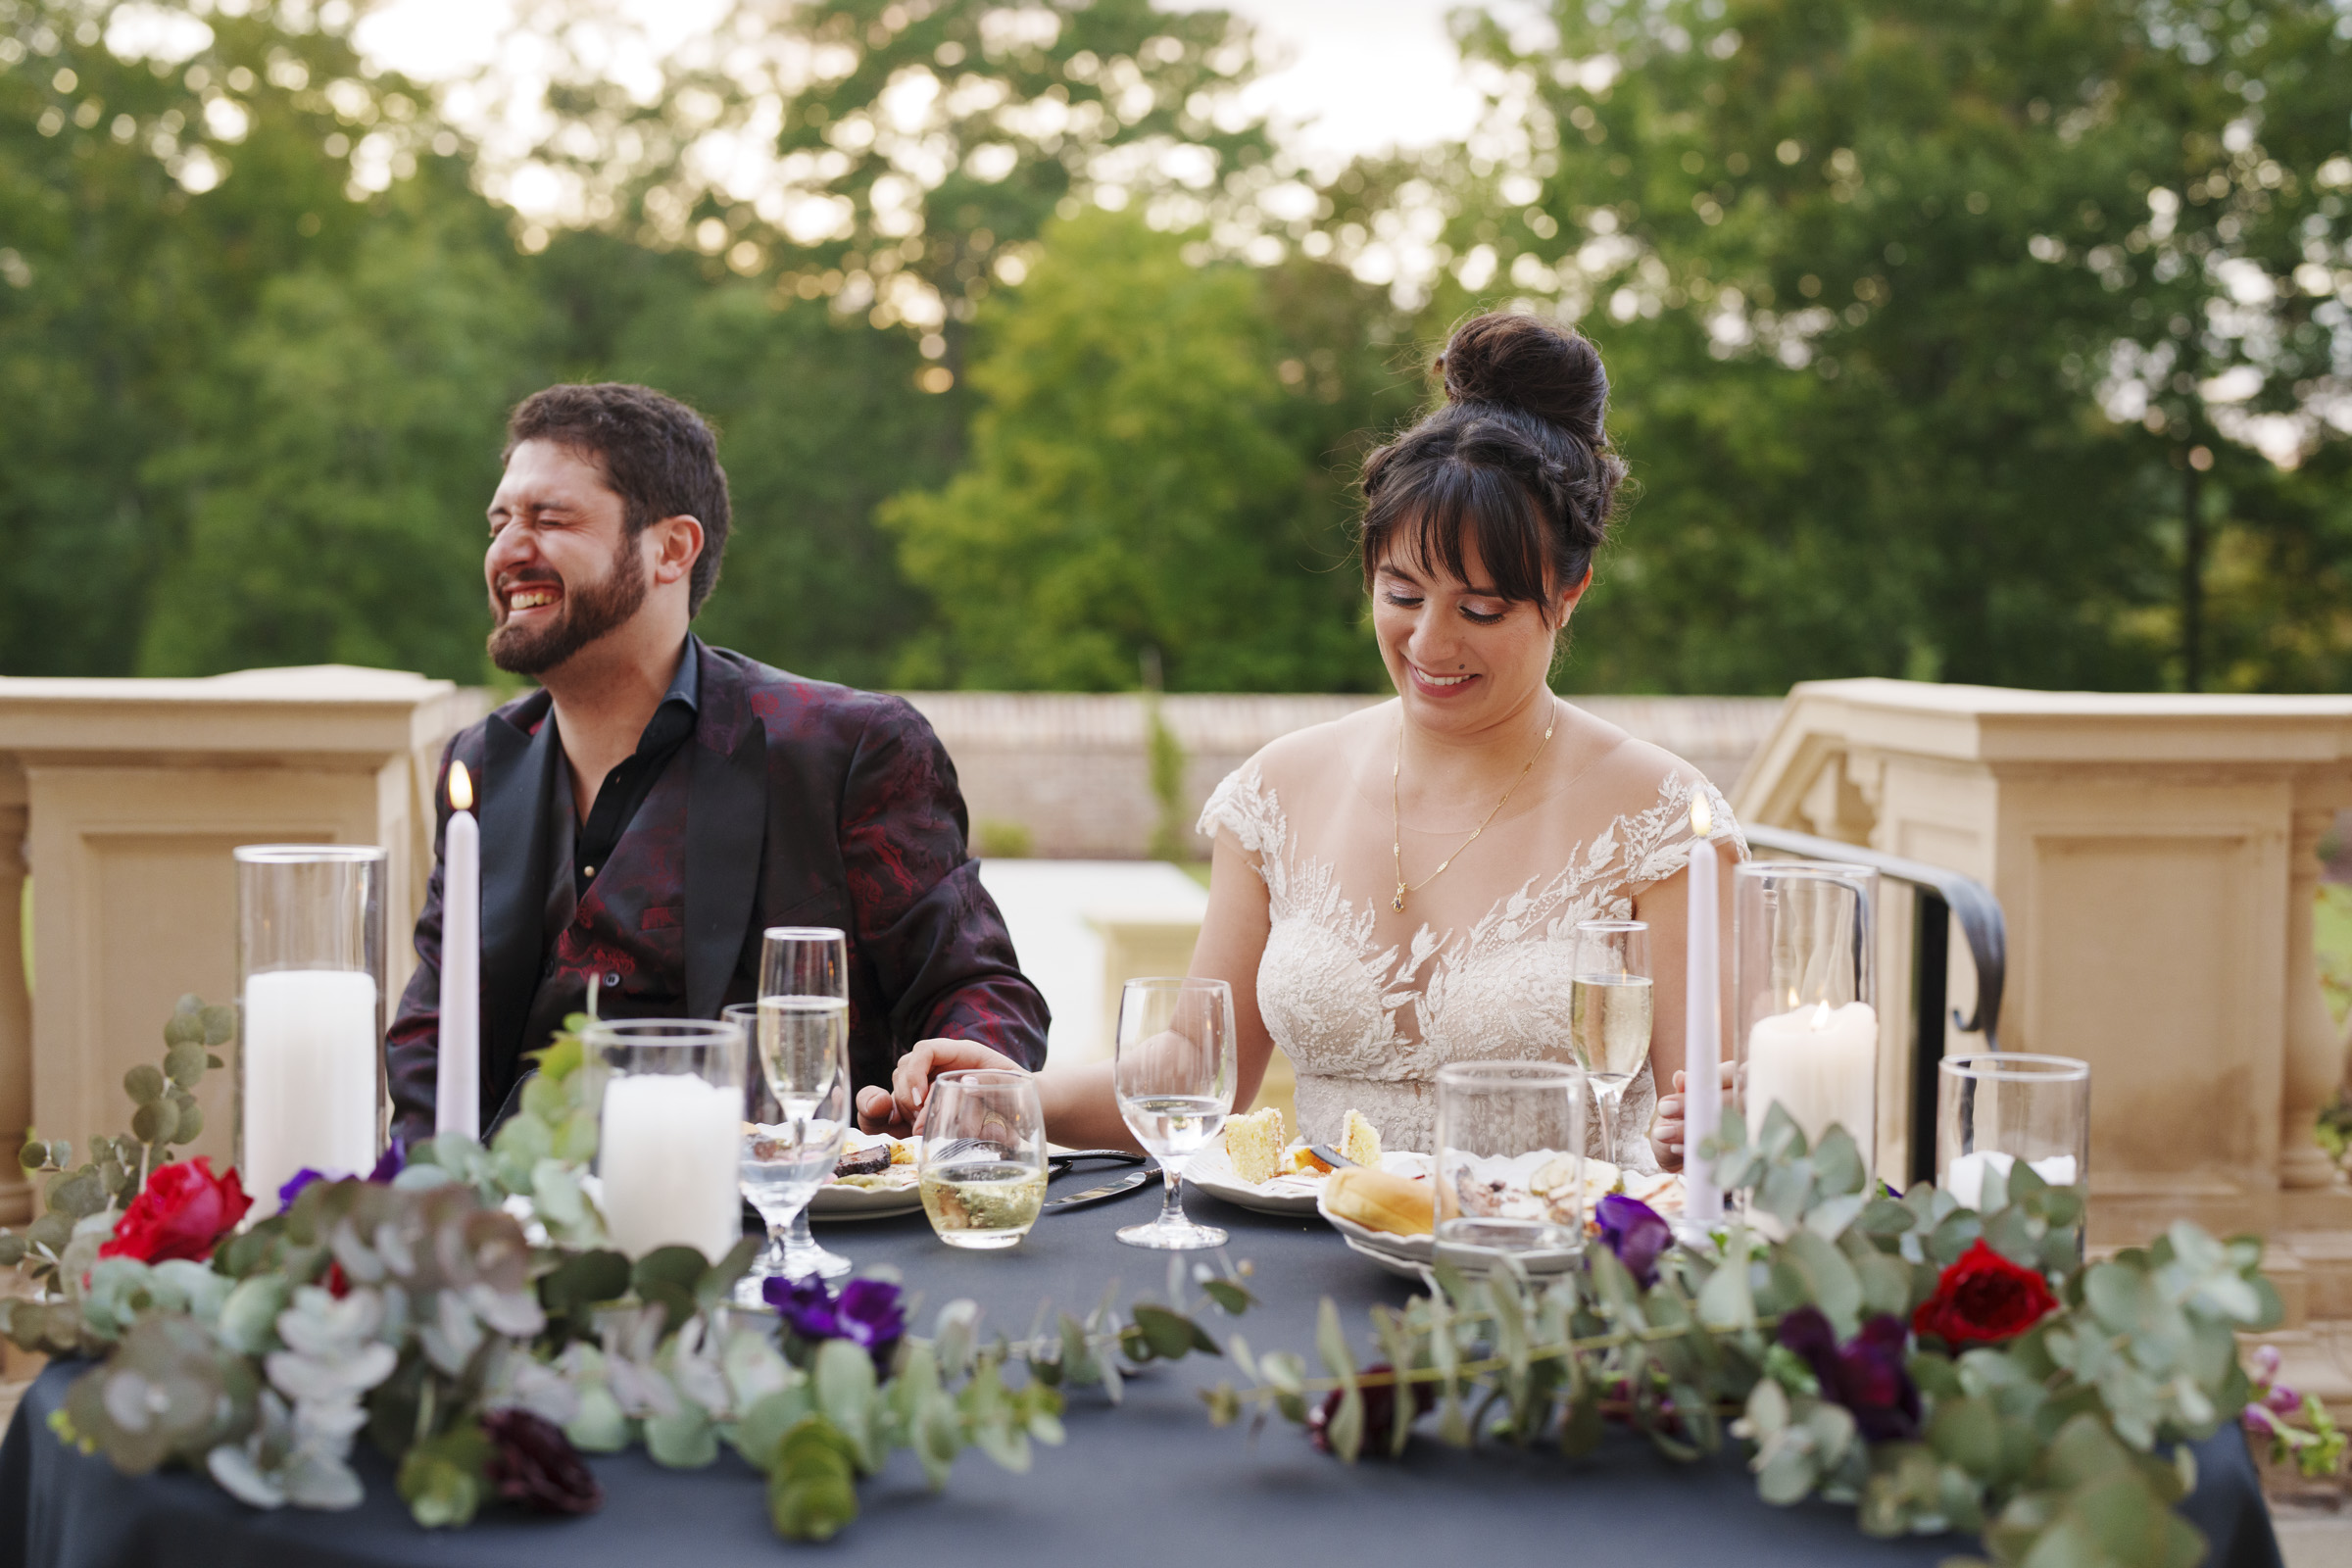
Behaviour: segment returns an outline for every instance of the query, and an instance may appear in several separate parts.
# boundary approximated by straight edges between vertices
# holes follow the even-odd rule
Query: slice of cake
[[[1225,1133],[1227,1156],[1238,1177],[1251,1185],[1261,1185],[1283,1170],[1286,1140],[1280,1107],[1270,1105],[1249,1114],[1228,1120]]]
[[[1381,1138],[1377,1128],[1357,1110],[1350,1108],[1345,1115],[1341,1139],[1336,1151],[1342,1156],[1358,1164],[1376,1169],[1380,1166],[1382,1152]]]

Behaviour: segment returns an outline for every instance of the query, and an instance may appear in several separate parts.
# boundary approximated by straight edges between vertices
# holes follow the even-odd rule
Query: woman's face
[[[1557,635],[1584,590],[1584,581],[1557,596],[1549,621],[1537,604],[1501,599],[1488,578],[1474,540],[1463,540],[1465,579],[1451,578],[1441,565],[1420,564],[1406,551],[1393,550],[1374,574],[1374,626],[1382,657],[1411,721],[1437,731],[1468,737],[1512,718],[1544,692]]]

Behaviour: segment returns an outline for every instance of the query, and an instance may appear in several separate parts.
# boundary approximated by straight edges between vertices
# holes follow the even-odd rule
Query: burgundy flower
[[[1603,1243],[1644,1290],[1656,1282],[1656,1259],[1674,1243],[1673,1230],[1666,1220],[1644,1202],[1614,1192],[1599,1200],[1595,1215]]]
[[[1363,1437],[1360,1451],[1367,1456],[1390,1457],[1397,1414],[1397,1385],[1385,1383],[1359,1387],[1364,1409]],[[1344,1397],[1342,1391],[1332,1390],[1309,1411],[1306,1425],[1311,1444],[1325,1453],[1333,1452],[1328,1435],[1329,1422],[1336,1416]],[[1411,1415],[1404,1417],[1407,1425],[1434,1406],[1435,1393],[1430,1384],[1410,1384]],[[1395,1369],[1388,1363],[1380,1361],[1362,1369],[1365,1376],[1390,1373]]]
[[[482,1430],[494,1447],[485,1474],[501,1497],[540,1512],[576,1515],[596,1512],[604,1501],[600,1484],[562,1430],[541,1417],[519,1408],[491,1411],[482,1418]]]
[[[207,1260],[220,1240],[233,1230],[252,1205],[234,1169],[215,1178],[207,1155],[156,1168],[118,1224],[114,1236],[100,1247],[100,1257],[126,1256],[150,1263],[172,1259]]]
[[[819,1276],[797,1281],[771,1278],[762,1285],[763,1297],[795,1334],[808,1342],[841,1338],[867,1349],[879,1371],[885,1372],[906,1325],[901,1288],[883,1280],[854,1279],[836,1296]]]
[[[1908,1334],[1900,1318],[1883,1313],[1865,1322],[1856,1338],[1839,1347],[1828,1318],[1809,1304],[1783,1317],[1778,1342],[1805,1361],[1820,1385],[1823,1397],[1847,1409],[1855,1418],[1858,1431],[1870,1442],[1901,1441],[1919,1436],[1922,1399],[1904,1365]]]
[[[1911,1326],[1919,1335],[1939,1337],[1955,1349],[2003,1342],[2025,1332],[2059,1305],[2042,1275],[2013,1263],[1980,1240],[1941,1274],[1935,1294],[1917,1309]]]

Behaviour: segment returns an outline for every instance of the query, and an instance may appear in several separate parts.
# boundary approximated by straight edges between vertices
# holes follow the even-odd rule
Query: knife
[[[1310,1153],[1335,1168],[1362,1168],[1360,1163],[1347,1158],[1327,1145],[1311,1144],[1307,1146]]]
[[[1043,1204],[1043,1210],[1051,1212],[1067,1211],[1119,1198],[1142,1187],[1157,1173],[1153,1168],[1143,1168],[1127,1172],[1108,1183],[1065,1197],[1050,1200]]]

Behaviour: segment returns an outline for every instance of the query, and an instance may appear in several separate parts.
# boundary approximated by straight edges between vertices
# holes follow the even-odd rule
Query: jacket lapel
[[[548,845],[540,820],[557,758],[558,738],[544,692],[531,699],[510,718],[496,713],[488,720],[482,801],[483,1074],[486,1085],[503,1086],[516,1068],[522,1026],[540,978],[543,911],[548,884]],[[536,735],[523,727],[538,718]]]
[[[716,1018],[747,945],[757,892],[766,817],[767,759],[764,723],[750,710],[739,672],[705,650],[701,662],[700,712],[692,761],[684,872],[685,988],[689,1016]]]

